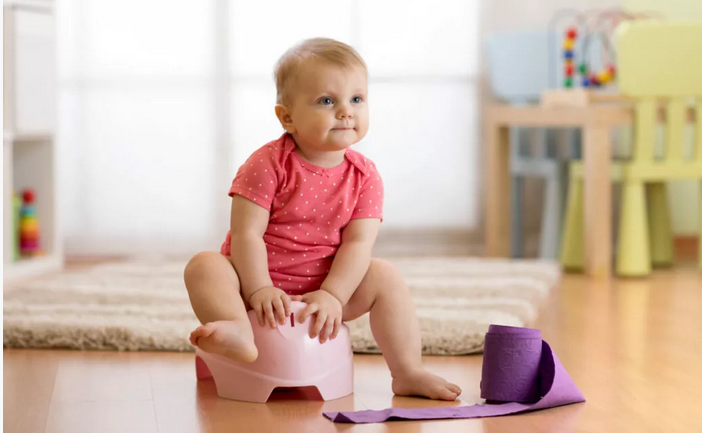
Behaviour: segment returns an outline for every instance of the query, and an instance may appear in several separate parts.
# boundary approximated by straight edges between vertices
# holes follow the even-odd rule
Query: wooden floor
[[[355,394],[346,398],[328,402],[287,399],[296,395],[280,395],[266,405],[219,400],[212,381],[195,382],[193,354],[92,352],[48,350],[4,350],[4,431],[9,433],[158,432],[331,432],[336,431],[373,432],[702,432],[702,274],[691,264],[677,264],[674,269],[657,271],[649,278],[597,283],[579,275],[566,275],[559,289],[551,296],[534,326],[539,328],[588,401],[584,403],[520,415],[485,419],[352,425],[331,423],[320,413],[330,411],[473,404],[479,402],[481,356],[425,358],[425,366],[459,384],[465,390],[459,401],[450,404],[391,395],[389,372],[380,356],[364,355],[355,357]]]

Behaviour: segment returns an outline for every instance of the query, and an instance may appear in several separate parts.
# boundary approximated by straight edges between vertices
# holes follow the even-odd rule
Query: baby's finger
[[[334,330],[331,336],[331,338],[332,340],[336,338],[338,335],[340,331],[342,324],[341,318],[336,318],[334,322]]]
[[[327,318],[326,314],[322,312],[317,312],[316,319],[314,324],[311,328],[310,333],[310,337],[313,338],[317,337],[320,333],[320,332],[323,328]]]
[[[285,323],[285,311],[284,307],[283,302],[280,298],[274,298],[273,301],[273,305],[278,321],[281,325]]]
[[[266,302],[263,306],[264,314],[265,312],[265,316],[267,323],[272,327],[270,328],[275,328],[276,324],[275,319],[273,313],[273,308],[271,303],[270,302]]]
[[[291,298],[286,294],[285,294],[281,296],[281,297],[284,308],[284,312],[285,316],[286,317],[290,316],[291,312]]]
[[[259,304],[252,305],[253,310],[254,309],[257,319],[258,322],[261,327],[265,326],[265,322],[264,321],[262,308],[260,304]]]
[[[304,323],[308,316],[315,313],[318,309],[318,306],[315,304],[310,304],[306,307],[305,307],[299,315],[298,319],[299,323]]]
[[[332,333],[334,329],[334,320],[330,317],[328,317],[321,332],[320,338],[320,342],[323,343],[327,341]]]

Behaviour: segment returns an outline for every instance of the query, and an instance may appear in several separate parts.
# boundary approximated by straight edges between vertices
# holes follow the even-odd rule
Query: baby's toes
[[[448,389],[457,395],[460,395],[462,392],[461,388],[458,386],[454,384],[448,383],[447,386]]]
[[[206,325],[202,325],[191,332],[190,337],[190,343],[196,346],[198,345],[198,340],[203,337],[206,337],[212,334],[215,330],[210,326]]]
[[[196,346],[198,345],[197,342],[199,338],[195,331],[192,331],[189,337],[189,340],[192,345]]]
[[[458,397],[458,393],[451,390],[447,387],[443,387],[439,390],[438,397],[439,399],[449,401],[453,401]]]
[[[198,341],[201,335],[197,330],[193,331],[192,331],[189,337],[190,343],[195,346],[199,345],[198,344]]]

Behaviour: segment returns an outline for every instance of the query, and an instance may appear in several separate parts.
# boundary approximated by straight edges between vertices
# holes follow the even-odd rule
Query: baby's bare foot
[[[206,352],[219,354],[237,361],[245,362],[249,363],[255,361],[258,355],[257,349],[254,343],[254,339],[252,329],[249,321],[215,321],[200,326],[191,333],[190,338],[191,343]]]
[[[461,394],[461,389],[456,385],[448,382],[442,378],[422,369],[396,376],[392,382],[392,389],[394,394],[402,396],[419,396],[426,397],[431,399],[453,401]]]

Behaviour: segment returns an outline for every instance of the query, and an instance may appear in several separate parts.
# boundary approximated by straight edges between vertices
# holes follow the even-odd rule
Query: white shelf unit
[[[4,284],[48,272],[59,270],[63,267],[64,258],[58,218],[55,143],[56,95],[55,34],[54,6],[52,1],[6,0],[3,4],[3,109],[3,280]],[[36,257],[13,260],[13,190],[19,194],[26,188],[32,188],[36,193],[35,205],[39,223],[41,247],[46,254]]]

